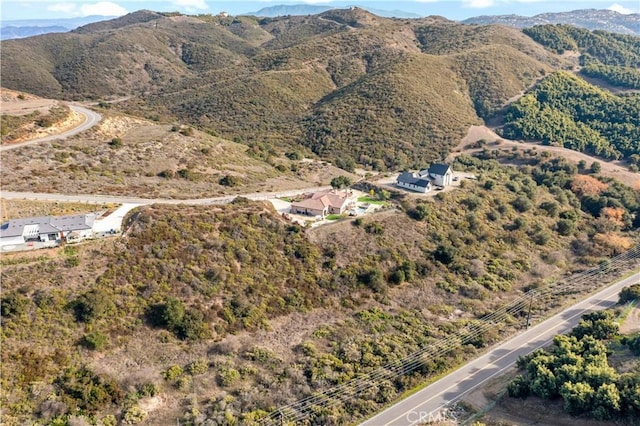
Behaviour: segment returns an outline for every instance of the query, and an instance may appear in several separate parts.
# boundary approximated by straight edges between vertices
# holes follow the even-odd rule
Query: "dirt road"
[[[85,117],[84,121],[72,129],[56,134],[23,142],[7,145],[0,146],[0,152],[11,150],[23,147],[65,138],[82,132],[89,129],[98,123],[103,117],[99,114],[86,108],[76,105],[69,105],[70,108],[77,113]]]
[[[448,157],[447,161],[452,161],[456,156],[480,151],[482,148],[473,147],[478,140],[484,139],[489,143],[485,146],[489,149],[499,149],[510,150],[514,147],[522,151],[529,149],[535,149],[539,151],[551,152],[554,156],[563,157],[572,162],[577,163],[582,160],[590,164],[596,161],[602,165],[601,175],[614,178],[627,185],[635,189],[640,189],[640,174],[629,171],[620,161],[608,161],[576,151],[562,147],[554,146],[547,146],[539,143],[521,142],[505,139],[496,134],[495,132],[486,126],[471,126],[466,136],[462,140],[460,145],[454,149],[453,153]]]

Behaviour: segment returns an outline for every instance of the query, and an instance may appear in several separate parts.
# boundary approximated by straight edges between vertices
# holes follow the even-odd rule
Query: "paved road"
[[[211,205],[222,204],[228,204],[239,196],[253,200],[267,200],[272,198],[276,198],[292,196],[304,193],[315,192],[331,189],[330,185],[321,187],[305,188],[287,191],[272,192],[245,194],[232,195],[219,197],[196,199],[188,199],[182,200],[157,198],[153,199],[123,196],[101,195],[70,195],[51,193],[16,192],[4,191],[0,192],[0,198],[9,199],[65,202],[77,202],[102,204],[107,203],[114,203],[123,204],[123,203],[144,205],[155,204]]]
[[[85,117],[84,122],[75,128],[65,132],[53,135],[35,139],[15,144],[0,146],[0,152],[11,150],[23,147],[65,138],[75,135],[89,129],[99,122],[102,118],[101,115],[89,109],[76,105],[68,105],[71,109]]]
[[[640,272],[615,284],[574,305],[557,315],[533,327],[491,350],[481,357],[471,362],[413,395],[403,400],[372,418],[364,422],[362,426],[414,425],[426,422],[443,420],[445,415],[444,406],[460,399],[466,394],[496,376],[500,375],[513,366],[519,356],[525,355],[538,348],[548,345],[556,334],[566,333],[576,325],[584,313],[613,306],[617,302],[619,290],[623,287],[640,282]]]

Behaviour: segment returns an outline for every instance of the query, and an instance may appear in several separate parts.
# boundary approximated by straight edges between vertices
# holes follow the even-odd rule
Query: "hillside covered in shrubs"
[[[129,99],[112,105],[123,112],[163,122],[181,122],[230,140],[287,150],[303,147],[351,170],[356,162],[378,169],[410,167],[442,157],[454,147],[470,126],[495,113],[504,103],[544,75],[570,63],[564,58],[547,50],[517,29],[492,26],[466,26],[438,17],[414,19],[383,18],[358,8],[330,10],[317,15],[267,18],[201,15],[195,16],[141,11],[107,22],[82,27],[72,32],[2,42],[1,63],[4,86],[46,97],[101,100],[117,97]]]
[[[613,182],[582,174],[563,160],[551,160],[531,154],[527,160],[538,167],[519,170],[494,161],[462,156],[454,167],[474,172],[480,179],[465,182],[460,189],[420,201],[391,193],[392,208],[359,220],[346,220],[310,231],[285,221],[268,205],[240,199],[230,205],[193,207],[156,205],[135,210],[127,220],[126,238],[92,242],[37,256],[11,256],[2,258],[2,387],[3,423],[62,422],[80,417],[110,425],[115,421],[165,423],[182,421],[250,424],[273,410],[393,362],[477,319],[529,289],[539,287],[567,272],[585,269],[638,243],[638,194]],[[524,318],[515,317],[466,345],[395,380],[379,382],[345,406],[340,404],[314,412],[317,423],[356,421],[432,375],[441,373],[499,339],[503,333],[523,326]],[[561,301],[535,307],[534,318]]]

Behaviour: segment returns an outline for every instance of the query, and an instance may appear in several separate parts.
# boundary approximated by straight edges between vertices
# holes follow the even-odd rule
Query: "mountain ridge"
[[[4,42],[2,52],[3,86],[48,97],[74,99],[102,99],[112,96],[133,97],[118,106],[128,113],[167,122],[181,121],[222,137],[269,149],[293,150],[303,147],[351,171],[357,162],[381,170],[416,166],[443,157],[465,134],[469,126],[494,113],[503,103],[530,85],[535,79],[569,62],[559,55],[546,50],[516,29],[467,26],[439,17],[404,20],[382,18],[359,8],[329,10],[318,15],[275,18],[171,15],[142,12],[102,23],[92,24],[71,33]],[[399,140],[404,149],[388,148]]]
[[[33,19],[11,20],[2,20],[0,28],[0,40],[7,40],[28,37],[56,32],[65,32],[73,30],[81,26],[100,21],[108,20],[116,18],[115,16],[109,16],[91,15],[93,16],[71,18],[49,19]]]
[[[282,4],[262,8],[258,11],[245,13],[242,15],[250,15],[262,17],[275,17],[291,15],[297,16],[304,15],[311,15],[320,13],[335,9],[340,9],[344,7],[338,7],[326,5],[298,4],[294,5]],[[382,17],[409,18],[420,18],[422,15],[397,9],[391,10],[386,10],[374,8],[367,6],[359,5],[358,7],[366,10],[372,13]]]
[[[588,9],[580,9],[568,12],[544,13],[529,17],[512,14],[510,15],[487,15],[474,17],[459,21],[464,24],[475,24],[479,25],[500,24],[520,28],[525,28],[532,27],[536,25],[553,24],[568,24],[592,30],[602,30],[621,34],[640,35],[640,14],[623,14],[610,10]]]

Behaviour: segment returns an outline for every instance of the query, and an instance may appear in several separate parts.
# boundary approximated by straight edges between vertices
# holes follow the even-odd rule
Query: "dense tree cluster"
[[[619,303],[622,304],[630,302],[636,300],[640,301],[640,284],[634,284],[628,287],[624,287],[621,291],[619,295]]]
[[[509,396],[524,398],[531,394],[547,399],[559,397],[563,399],[565,412],[574,415],[581,415],[587,413],[597,419],[603,420],[621,417],[637,418],[640,413],[640,372],[635,371],[620,374],[608,363],[608,352],[606,341],[617,333],[617,325],[611,312],[603,311],[584,315],[579,325],[568,335],[559,335],[554,338],[553,346],[549,349],[540,349],[528,356],[519,360],[518,366],[524,372],[508,385]]]
[[[583,66],[580,72],[586,76],[599,78],[613,85],[631,89],[640,89],[640,68],[636,67],[625,66],[605,65],[594,59],[592,59],[586,55],[582,55],[581,60]]]
[[[640,37],[610,33],[600,30],[590,31],[586,29],[564,24],[557,25],[542,25],[524,29],[523,32],[536,41],[550,49],[562,54],[565,50],[578,50],[589,55],[604,64],[631,67],[640,67]]]
[[[628,35],[615,34],[602,31],[592,31],[568,25],[542,25],[522,30],[529,36],[546,47],[559,53],[569,50],[581,52],[580,62],[583,67],[581,71],[584,75],[601,79],[613,85],[633,89],[640,88],[640,38]]]
[[[640,154],[640,147],[637,143],[640,138],[640,95],[616,96],[590,85],[579,78],[567,72],[556,72],[548,77],[508,108],[505,118],[505,125],[502,132],[505,137],[513,139],[539,140],[546,144],[559,145],[611,159],[626,158]]]

